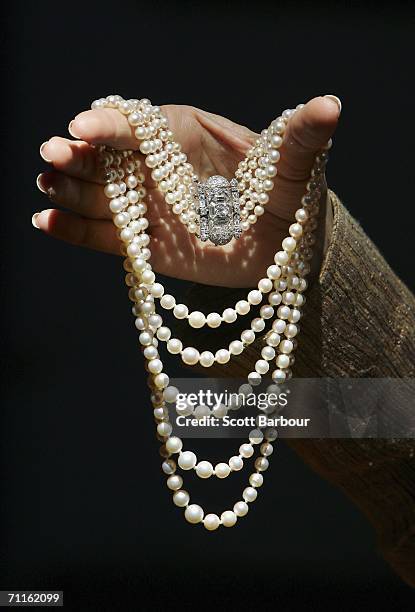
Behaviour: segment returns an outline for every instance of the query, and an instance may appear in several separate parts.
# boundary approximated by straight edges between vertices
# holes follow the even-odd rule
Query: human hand
[[[255,287],[262,270],[272,263],[274,253],[278,250],[304,194],[316,152],[326,144],[336,127],[341,107],[332,96],[314,98],[295,114],[289,123],[284,137],[277,174],[264,215],[240,239],[222,247],[202,243],[183,226],[164,201],[164,197],[150,177],[150,171],[143,163],[151,240],[152,266],[155,271],[165,275],[201,283],[234,287]],[[49,235],[76,245],[119,255],[120,244],[104,192],[102,172],[98,166],[96,149],[90,145],[106,144],[117,149],[137,149],[139,144],[125,117],[115,109],[97,109],[80,113],[70,124],[70,132],[78,141],[55,136],[41,146],[41,156],[52,165],[52,170],[39,175],[37,183],[40,189],[48,194],[53,203],[69,210],[47,209],[33,216],[34,225]],[[203,180],[210,175],[232,176],[237,166],[257,137],[254,132],[225,118],[190,106],[168,105],[162,107],[177,141],[181,144],[196,172]]]

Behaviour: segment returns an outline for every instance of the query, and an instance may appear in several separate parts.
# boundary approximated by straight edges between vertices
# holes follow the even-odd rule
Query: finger
[[[33,215],[32,222],[35,227],[51,237],[62,240],[71,244],[109,253],[120,255],[120,242],[117,236],[115,227],[112,222],[103,220],[94,220],[86,218],[76,214],[65,212],[55,209],[47,209]]]
[[[117,110],[108,108],[110,109],[95,109],[83,112],[78,115],[70,123],[68,129],[71,135],[75,138],[83,140],[91,144],[105,144],[120,150],[125,149],[138,149],[139,143],[135,136],[133,127],[128,122],[126,117]]]
[[[52,164],[55,169],[68,175],[77,178],[101,184],[105,182],[103,169],[99,167],[96,149],[85,142],[79,141],[75,141],[60,137],[54,136],[50,140],[43,143],[40,149],[40,153],[43,159]]]
[[[295,113],[288,124],[280,151],[281,155],[278,171],[282,177],[292,181],[303,181],[307,180],[317,152],[324,147],[333,134],[336,128],[341,109],[340,102],[336,102],[332,97],[322,96],[313,99]]]
[[[64,208],[67,208],[84,216],[95,219],[111,219],[112,215],[109,209],[109,201],[104,192],[103,186],[71,177],[59,172],[46,172],[39,175],[37,179],[37,185],[40,190],[48,195],[51,201]]]

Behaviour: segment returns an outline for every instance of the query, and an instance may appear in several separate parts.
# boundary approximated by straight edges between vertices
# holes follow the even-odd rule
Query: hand
[[[262,273],[273,261],[273,255],[278,250],[304,194],[316,153],[334,133],[341,107],[331,96],[313,98],[293,116],[285,133],[277,174],[264,215],[240,239],[222,247],[202,243],[184,227],[165,202],[143,162],[151,238],[152,266],[157,273],[206,284],[233,287],[255,287]],[[120,244],[103,189],[103,182],[93,145],[104,143],[117,149],[138,149],[138,143],[125,117],[115,109],[97,109],[80,113],[70,124],[70,132],[78,141],[55,136],[41,146],[41,156],[52,165],[52,170],[38,176],[38,186],[57,205],[70,210],[48,209],[34,215],[33,224],[49,235],[76,245],[119,255]],[[189,106],[167,105],[161,108],[167,116],[175,137],[202,180],[216,173],[230,178],[257,136],[254,132],[223,117]]]

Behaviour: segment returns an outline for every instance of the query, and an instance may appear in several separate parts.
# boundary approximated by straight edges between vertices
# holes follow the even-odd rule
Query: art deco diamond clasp
[[[216,175],[207,179],[205,183],[198,181],[197,186],[198,209],[200,224],[200,240],[205,242],[209,240],[217,246],[227,244],[233,237],[239,238],[241,234],[239,195],[237,180],[232,178],[229,182],[226,178]]]

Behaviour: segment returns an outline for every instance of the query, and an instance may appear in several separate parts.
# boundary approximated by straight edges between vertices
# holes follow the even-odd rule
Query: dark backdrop
[[[342,495],[317,477],[282,443],[251,516],[234,529],[209,534],[186,524],[172,503],[161,473],[151,414],[119,259],[79,250],[38,234],[31,226],[31,214],[49,204],[35,188],[35,176],[45,167],[38,155],[39,144],[54,134],[65,135],[68,121],[95,98],[115,92],[131,98],[146,96],[156,103],[187,103],[220,113],[259,131],[280,111],[316,95],[335,92],[342,99],[344,108],[328,172],[329,182],[377,244],[397,273],[408,283],[412,282],[413,188],[413,14],[410,3],[373,4],[240,3],[82,2],[50,2],[26,3],[19,0],[8,7],[3,35],[5,52],[3,132],[4,151],[2,244],[3,402],[1,425],[2,496],[1,501],[1,589],[65,589],[66,609],[103,610],[198,608],[209,599],[227,607],[301,609],[329,606],[348,610],[369,602],[408,609],[410,592],[377,556],[373,534],[363,517]],[[225,493],[210,486],[214,505],[235,495],[241,484],[233,478]],[[218,444],[218,457],[227,451]]]

